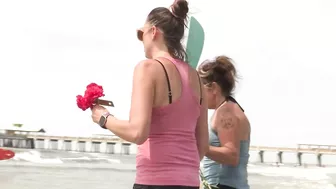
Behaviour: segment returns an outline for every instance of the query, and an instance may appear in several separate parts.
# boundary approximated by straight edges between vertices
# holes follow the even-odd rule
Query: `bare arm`
[[[225,110],[217,112],[215,116],[213,121],[215,129],[218,135],[221,145],[221,147],[210,146],[208,152],[206,156],[215,161],[219,163],[234,166],[238,165],[239,161],[239,151],[240,147],[239,136],[239,120],[233,114],[229,112],[225,112]]]
[[[200,160],[202,160],[205,155],[208,151],[209,147],[209,143],[208,124],[208,109],[207,99],[204,92],[204,88],[203,87],[199,90],[202,90],[202,100],[200,116],[198,119],[196,129],[196,137],[198,150],[199,152]]]
[[[138,144],[142,144],[147,140],[149,133],[150,129],[150,125],[152,110],[154,95],[154,91],[155,83],[153,75],[155,75],[155,66],[151,60],[146,60],[139,63],[135,68],[133,78],[132,98],[130,116],[129,120],[119,120],[109,115],[106,125],[107,128],[122,139]]]

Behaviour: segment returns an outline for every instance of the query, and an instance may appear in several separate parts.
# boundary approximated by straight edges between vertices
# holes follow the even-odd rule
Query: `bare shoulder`
[[[156,78],[156,75],[158,71],[158,67],[159,68],[156,61],[150,59],[144,60],[140,61],[135,67],[134,70],[134,80],[142,78],[149,81],[150,80],[152,80]]]
[[[135,70],[150,71],[155,71],[157,64],[157,62],[153,60],[149,59],[145,59],[147,60],[143,60],[138,63],[135,67]]]
[[[222,129],[229,130],[239,126],[239,119],[234,113],[229,106],[221,106],[216,112],[214,116],[213,123],[213,124],[216,129],[217,130]]]

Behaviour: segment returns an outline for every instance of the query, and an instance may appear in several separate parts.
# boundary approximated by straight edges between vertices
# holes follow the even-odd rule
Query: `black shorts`
[[[199,189],[199,187],[183,186],[164,186],[148,185],[134,184],[133,189]]]
[[[222,185],[219,184],[217,187],[220,189],[237,189],[235,188],[230,186]]]

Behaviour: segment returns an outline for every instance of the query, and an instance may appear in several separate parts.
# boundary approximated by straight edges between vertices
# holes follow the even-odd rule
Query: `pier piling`
[[[278,152],[277,153],[277,159],[280,164],[284,163],[283,162],[283,157],[282,159],[283,155],[282,157],[283,153],[284,152],[280,151]]]
[[[319,153],[317,155],[317,166],[322,167],[322,155],[323,154]]]
[[[100,148],[101,142],[94,142],[96,141],[92,142],[91,148],[91,152],[96,152],[96,153],[100,152]]]
[[[72,141],[70,140],[64,140],[62,149],[67,151],[71,151],[72,149]]]
[[[297,164],[300,166],[302,166],[302,152],[297,152]]]
[[[115,145],[117,145],[113,142],[107,142],[106,145],[106,149],[105,153],[114,154],[115,152]]]
[[[264,163],[264,152],[265,151],[261,150],[260,149],[259,154],[260,163]]]
[[[77,146],[77,151],[81,152],[85,152],[86,148],[86,141],[78,141]]]

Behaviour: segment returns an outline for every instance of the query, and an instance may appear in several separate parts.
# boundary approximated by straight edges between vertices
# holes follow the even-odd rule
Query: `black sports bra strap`
[[[202,98],[203,100],[202,95],[202,83],[199,75],[197,72],[198,80],[199,78],[200,92],[200,104],[202,104]]]
[[[244,113],[244,110],[236,100],[236,99],[231,96],[228,96],[227,99],[237,104]]]
[[[165,67],[162,62],[156,59],[155,60],[157,61],[161,64],[165,73],[166,78],[168,87],[168,92],[169,104],[173,103],[172,102],[172,96],[171,87],[168,74],[165,68]]]

